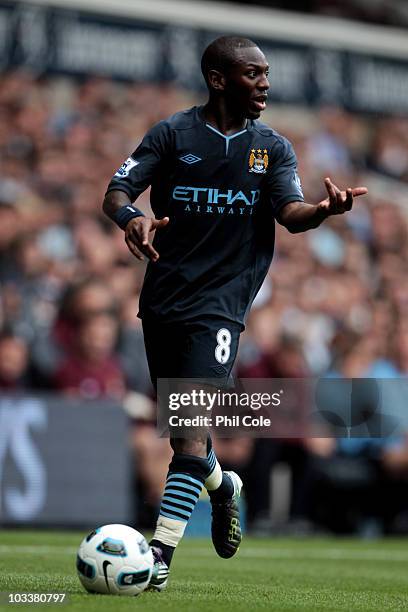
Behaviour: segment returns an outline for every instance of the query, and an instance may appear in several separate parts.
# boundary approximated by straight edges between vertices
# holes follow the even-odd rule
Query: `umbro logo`
[[[185,156],[178,158],[182,161],[190,165],[195,163],[201,161],[201,158],[194,155],[190,153],[191,154],[183,155]]]

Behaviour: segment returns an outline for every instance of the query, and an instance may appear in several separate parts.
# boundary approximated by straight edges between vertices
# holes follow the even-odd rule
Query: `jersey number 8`
[[[229,359],[230,355],[231,335],[230,331],[226,328],[222,328],[218,330],[216,338],[218,343],[215,350],[215,357],[219,364],[225,364]]]

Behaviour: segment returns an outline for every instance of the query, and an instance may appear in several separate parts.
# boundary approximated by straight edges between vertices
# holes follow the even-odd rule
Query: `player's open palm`
[[[141,216],[130,220],[125,229],[125,240],[128,247],[132,254],[140,260],[144,259],[143,255],[144,255],[154,262],[159,259],[159,254],[149,242],[149,235],[152,231],[161,229],[168,224],[170,218],[166,217],[160,220],[150,217],[141,217]]]
[[[348,188],[344,191],[342,191],[332,182],[330,178],[326,178],[324,182],[329,196],[326,199],[319,203],[319,207],[328,215],[326,216],[342,214],[352,209],[354,198],[368,193],[368,189],[364,187]]]

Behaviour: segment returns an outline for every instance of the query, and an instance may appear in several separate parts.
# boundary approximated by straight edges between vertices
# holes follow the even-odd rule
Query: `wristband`
[[[115,223],[124,231],[127,225],[127,224],[131,219],[142,216],[146,216],[140,210],[130,204],[123,206],[114,213],[112,218]]]

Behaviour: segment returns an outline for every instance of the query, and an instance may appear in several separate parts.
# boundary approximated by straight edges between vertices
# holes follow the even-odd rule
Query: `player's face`
[[[230,102],[234,112],[251,119],[257,119],[266,106],[267,94],[269,87],[268,75],[269,71],[269,67],[265,57],[261,50],[257,47],[249,47],[236,50],[236,61],[225,76],[226,79],[224,92],[226,100]]]

